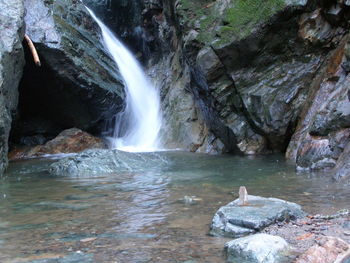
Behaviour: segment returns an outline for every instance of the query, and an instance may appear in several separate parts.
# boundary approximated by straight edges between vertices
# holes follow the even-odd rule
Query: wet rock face
[[[193,69],[192,84],[192,93],[209,130],[208,136],[212,136],[223,143],[222,150],[230,152],[243,152],[247,154],[252,154],[270,151],[284,151],[287,145],[307,94],[308,87],[317,71],[323,60],[323,51],[319,49],[310,50],[308,46],[300,43],[298,35],[298,18],[306,6],[306,1],[269,1],[264,6],[264,12],[255,6],[254,1],[249,5],[238,2],[234,5],[232,1],[222,1],[213,2],[209,1],[199,4],[186,1],[179,1],[176,10],[179,18],[179,22],[183,27],[183,45],[184,55]]]
[[[343,154],[345,149],[349,143],[350,127],[349,117],[350,107],[348,96],[349,76],[342,65],[348,60],[346,53],[349,37],[345,36],[340,40],[336,49],[329,54],[327,59],[320,71],[316,80],[312,83],[305,107],[298,125],[287,150],[287,158],[294,159],[299,170],[318,170],[334,168]]]
[[[100,31],[97,25],[90,16],[81,1],[57,1],[25,0],[26,12],[26,32],[33,41],[38,51],[43,66],[39,68],[34,66],[29,53],[27,52],[25,73],[21,83],[20,92],[20,116],[18,126],[22,126],[23,122],[35,119],[54,120],[54,124],[59,127],[58,132],[65,128],[76,127],[87,130],[98,131],[103,121],[109,119],[121,109],[123,105],[124,91],[123,84],[116,65],[110,58],[104,49],[100,41]]]
[[[0,177],[7,165],[8,140],[11,126],[12,117],[16,110],[18,98],[18,85],[21,77],[24,64],[24,56],[21,44],[24,34],[24,25],[23,21],[24,13],[24,9],[23,2],[18,0],[10,1],[0,0],[0,21],[1,27],[0,50]]]
[[[131,48],[136,52],[140,51],[144,51],[144,36],[142,31],[141,26],[143,22],[142,15],[142,11],[144,7],[144,1],[109,0],[108,1],[102,0],[84,0],[83,3],[93,10],[99,18],[127,44]]]
[[[318,169],[331,168],[335,166],[348,142],[349,115],[348,80],[348,45],[343,45],[348,26],[348,4],[343,1],[335,1],[331,4],[326,1],[267,1],[264,7],[266,11],[262,17],[252,2],[249,6],[227,0],[213,2],[208,0],[200,3],[191,1],[176,1],[174,12],[182,34],[177,43],[180,67],[169,67],[167,73],[187,77],[181,85],[185,85],[190,94],[182,91],[182,99],[192,94],[193,102],[186,112],[181,111],[181,115],[196,116],[185,121],[189,128],[200,127],[201,136],[194,139],[182,140],[181,144],[196,151],[219,152],[242,152],[248,154],[264,153],[274,151],[283,152],[287,150],[287,157],[293,159],[301,169]],[[162,104],[170,122],[169,127],[182,126],[178,112],[168,110],[173,101],[183,102],[176,97],[163,96],[168,102]],[[171,94],[172,88],[165,87],[162,94]],[[177,138],[184,138],[187,131],[177,133]],[[307,115],[308,110],[313,103],[315,108]],[[196,147],[189,147],[195,141]]]
[[[336,165],[331,172],[336,180],[343,179],[349,179],[350,177],[350,143],[348,142],[343,151],[337,160],[337,164]]]

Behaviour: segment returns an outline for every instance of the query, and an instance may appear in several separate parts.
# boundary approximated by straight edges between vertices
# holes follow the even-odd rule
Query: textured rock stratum
[[[0,23],[1,27],[0,50],[0,176],[3,172],[7,165],[8,142],[13,114],[17,111],[18,93],[18,85],[21,77],[24,64],[24,55],[21,42],[22,42],[24,35],[24,23],[23,19],[24,15],[24,10],[23,1],[19,0],[10,1],[2,0],[0,2]]]
[[[168,49],[163,49],[166,59],[150,61],[151,69],[161,68],[162,74],[156,74],[162,90],[162,98],[164,114],[166,118],[163,139],[166,145],[173,148],[179,147],[197,152],[221,153],[225,152],[251,154],[275,152],[286,152],[287,158],[293,160],[300,170],[313,170],[334,169],[346,157],[341,157],[348,143],[350,126],[349,115],[350,111],[348,73],[350,72],[348,35],[350,7],[347,1],[267,1],[262,5],[256,1],[227,0],[211,1],[192,1],[180,0],[175,3],[171,12],[163,2],[162,16],[163,20],[159,20],[159,8],[153,27],[154,37],[164,44],[168,41]],[[342,171],[343,178],[347,172]],[[155,1],[161,6],[161,1]]]

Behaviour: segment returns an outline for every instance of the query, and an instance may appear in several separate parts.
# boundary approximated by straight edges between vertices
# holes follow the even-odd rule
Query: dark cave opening
[[[25,43],[23,43],[26,63],[21,81],[19,87],[19,95],[17,112],[13,119],[10,137],[10,148],[17,146],[31,146],[43,144],[57,136],[63,130],[75,127],[86,131],[97,136],[101,134],[103,130],[108,118],[97,120],[92,113],[93,109],[87,100],[93,99],[83,90],[76,90],[75,86],[67,80],[60,78],[54,70],[52,70],[42,55],[41,60],[41,67],[36,66],[33,60],[31,52]],[[38,45],[40,55],[40,46]],[[51,50],[50,52],[56,52]]]

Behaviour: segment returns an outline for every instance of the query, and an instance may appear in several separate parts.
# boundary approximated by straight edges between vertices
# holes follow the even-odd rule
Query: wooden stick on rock
[[[33,43],[29,37],[29,36],[25,34],[24,39],[25,39],[32,54],[35,65],[39,67],[41,66],[41,63],[36,49]]]

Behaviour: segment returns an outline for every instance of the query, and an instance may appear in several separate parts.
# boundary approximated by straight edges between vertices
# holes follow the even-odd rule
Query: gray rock
[[[349,142],[344,149],[344,150],[340,156],[337,161],[337,165],[334,167],[333,171],[333,175],[336,180],[343,179],[349,179],[350,177],[350,142]]]
[[[249,234],[254,233],[270,225],[280,221],[295,219],[304,216],[305,214],[301,209],[301,207],[297,204],[274,198],[267,198],[249,195],[248,198],[248,204],[244,206],[238,205],[239,198],[227,205],[220,208],[215,215],[212,222],[210,234],[216,236],[224,236],[237,238]]]
[[[204,137],[208,132],[200,113],[199,113],[192,95],[187,89],[191,77],[190,76],[189,67],[181,64],[181,53],[178,49],[174,54],[163,58],[163,59],[151,68],[148,73],[155,81],[157,86],[161,87],[161,97],[164,123],[162,124],[161,135],[162,142],[165,148],[170,149],[174,149],[179,148],[195,152],[199,150],[204,143]],[[202,150],[206,151],[207,149]]]
[[[286,260],[291,249],[289,245],[283,238],[266,234],[257,234],[237,239],[229,242],[224,245],[227,251],[227,262],[238,263],[269,263],[288,262],[284,260]]]
[[[98,174],[105,174],[118,172],[135,171],[142,171],[161,168],[168,163],[167,159],[156,153],[133,153],[114,150],[88,150],[73,156],[62,159],[50,165],[49,171],[51,175],[60,176],[90,176]]]
[[[30,76],[23,85],[29,84],[22,90],[29,90],[32,94],[40,93],[35,96],[26,95],[30,99],[28,109],[32,110],[39,104],[45,107],[46,115],[40,108],[36,111],[44,117],[47,115],[55,116],[55,121],[64,127],[77,127],[83,129],[91,128],[99,122],[110,118],[122,108],[124,96],[124,88],[122,80],[116,65],[104,48],[100,40],[101,36],[99,27],[91,17],[81,1],[69,0],[51,0],[47,1],[41,0],[25,0],[26,16],[25,15],[26,31],[35,44],[42,62],[42,74],[35,77],[42,79],[35,81],[33,73],[29,72]]]
[[[214,52],[212,48],[208,47],[204,48],[200,51],[199,52],[196,60],[197,64],[202,71],[207,80],[207,81],[211,81],[225,74],[223,65],[217,56]]]
[[[0,23],[1,27],[0,50],[0,177],[7,166],[8,139],[12,120],[12,116],[16,111],[18,99],[18,88],[19,82],[22,76],[22,72],[24,64],[24,56],[21,42],[22,42],[24,34],[24,23],[23,19],[24,15],[24,9],[23,2],[20,0],[6,1],[8,0],[0,0]]]
[[[346,59],[345,50],[349,42],[348,38],[344,37],[337,48],[328,55],[327,63],[320,69],[319,76],[319,80],[310,87],[310,92],[307,101],[309,101],[299,122],[295,132],[290,141],[286,154],[287,158],[294,160],[299,170],[315,170],[330,169],[339,166],[338,161],[350,139],[350,104],[348,98],[348,91],[350,76],[341,67],[342,61]]]

